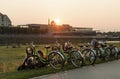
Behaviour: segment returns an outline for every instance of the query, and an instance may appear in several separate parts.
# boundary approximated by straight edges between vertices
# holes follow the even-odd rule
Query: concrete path
[[[96,66],[88,66],[72,70],[61,72],[55,74],[45,75],[33,78],[30,79],[120,79],[120,60],[116,60],[114,61],[105,63],[94,65]]]

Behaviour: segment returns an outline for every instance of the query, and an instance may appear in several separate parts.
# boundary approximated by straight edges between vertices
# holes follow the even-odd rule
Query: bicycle
[[[64,61],[64,66],[66,63],[70,63],[68,62],[73,63],[71,64],[75,67],[81,67],[83,64],[83,59],[80,52],[75,48],[73,48],[72,44],[68,41],[67,40],[67,45],[65,46],[63,45],[62,47],[61,44],[58,48],[56,45],[56,48],[59,52],[60,50],[60,52],[63,56],[65,60]]]
[[[113,58],[113,57],[118,59],[119,52],[120,52],[118,48],[116,47],[118,46],[115,46],[112,44],[109,45],[110,53],[110,59]]]
[[[95,48],[94,46],[92,50],[95,52],[96,58],[101,59],[104,61],[108,61],[109,59],[111,50],[110,49],[107,45],[98,44]]]
[[[93,65],[94,65],[94,64],[96,60],[95,52],[91,49],[89,45],[79,45],[80,49],[78,50],[81,52],[83,59],[85,65],[90,65],[88,64]]]
[[[64,63],[64,59],[63,55],[59,52],[54,50],[53,52],[53,50],[49,50],[50,48],[50,47],[48,44],[46,47],[45,45],[46,51],[46,56],[48,57],[44,58],[43,59],[43,55],[42,51],[39,50],[37,51],[35,46],[30,46],[26,48],[26,52],[27,56],[25,59],[24,64],[23,62],[23,66],[25,66],[31,69],[35,68],[38,67],[36,68],[41,67],[48,66],[49,65],[53,68],[59,70],[62,68],[63,68]],[[21,70],[22,66],[21,68],[18,68],[18,70]]]

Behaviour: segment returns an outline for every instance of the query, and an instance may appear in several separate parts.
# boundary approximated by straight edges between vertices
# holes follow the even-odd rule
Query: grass
[[[24,60],[25,55],[24,51],[25,52],[24,46],[20,48],[11,48],[13,47],[6,48],[6,46],[2,46],[1,48],[0,46],[0,71],[6,73],[4,72],[8,72],[16,70],[16,66],[17,67],[21,64],[22,64],[23,59]]]
[[[16,70],[18,66],[19,66],[23,63],[26,53],[25,52],[25,48],[28,46],[22,46],[19,48],[12,48],[11,46],[7,48],[6,46],[1,46],[0,49],[0,72],[5,72],[3,73],[14,71]],[[45,47],[43,45],[39,47],[42,49],[44,48],[41,47]],[[43,51],[45,50],[41,50]]]
[[[28,70],[18,71],[20,72],[16,71],[12,72],[2,73],[0,79],[26,79],[31,78],[37,76],[48,74],[60,72],[57,70],[55,70],[49,67],[45,68],[44,66],[44,68],[34,69]],[[67,65],[61,70],[63,71],[73,69],[75,68],[71,65]]]
[[[48,74],[59,72],[58,70],[55,70],[50,67],[44,67],[42,68],[29,70],[17,71],[17,68],[23,63],[25,56],[25,50],[26,46],[24,45],[23,45],[19,48],[12,48],[11,46],[7,48],[6,46],[0,46],[0,79],[26,79],[37,76]],[[71,70],[69,69],[74,69],[74,68],[73,66],[68,64],[69,65],[67,65],[60,71]],[[46,45],[40,45],[40,46],[39,48],[43,51],[45,52],[44,47]],[[119,47],[120,49],[120,44],[113,44]],[[97,63],[101,63],[103,61],[97,61],[99,62],[95,62]]]

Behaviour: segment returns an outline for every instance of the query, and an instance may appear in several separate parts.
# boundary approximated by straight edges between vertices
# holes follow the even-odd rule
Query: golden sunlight
[[[60,19],[56,18],[58,19],[54,19],[54,20],[56,24],[56,25],[60,25]]]

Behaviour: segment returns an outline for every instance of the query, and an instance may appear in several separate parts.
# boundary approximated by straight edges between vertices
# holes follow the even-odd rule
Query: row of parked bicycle
[[[73,45],[72,44],[70,41],[68,41],[64,43],[64,45],[59,44],[61,43],[56,42],[53,46],[47,45],[45,46],[46,52],[46,57],[44,57],[44,55],[42,51],[40,50],[36,50],[36,46],[32,44],[33,45],[28,46],[26,49],[26,53],[27,55],[23,63],[18,69],[19,70],[28,69],[37,68],[41,67],[50,66],[55,69],[61,70],[64,66],[65,65],[69,63],[73,65],[75,67],[82,67],[80,66],[91,64],[89,65],[94,65],[98,58],[99,59],[103,61],[108,61],[112,59],[113,58],[114,58],[118,59],[118,55],[120,54],[119,48],[113,45],[103,44],[101,43],[97,44],[99,43],[94,43],[94,45],[86,44],[88,45],[81,45],[77,46],[80,48],[77,48]]]

